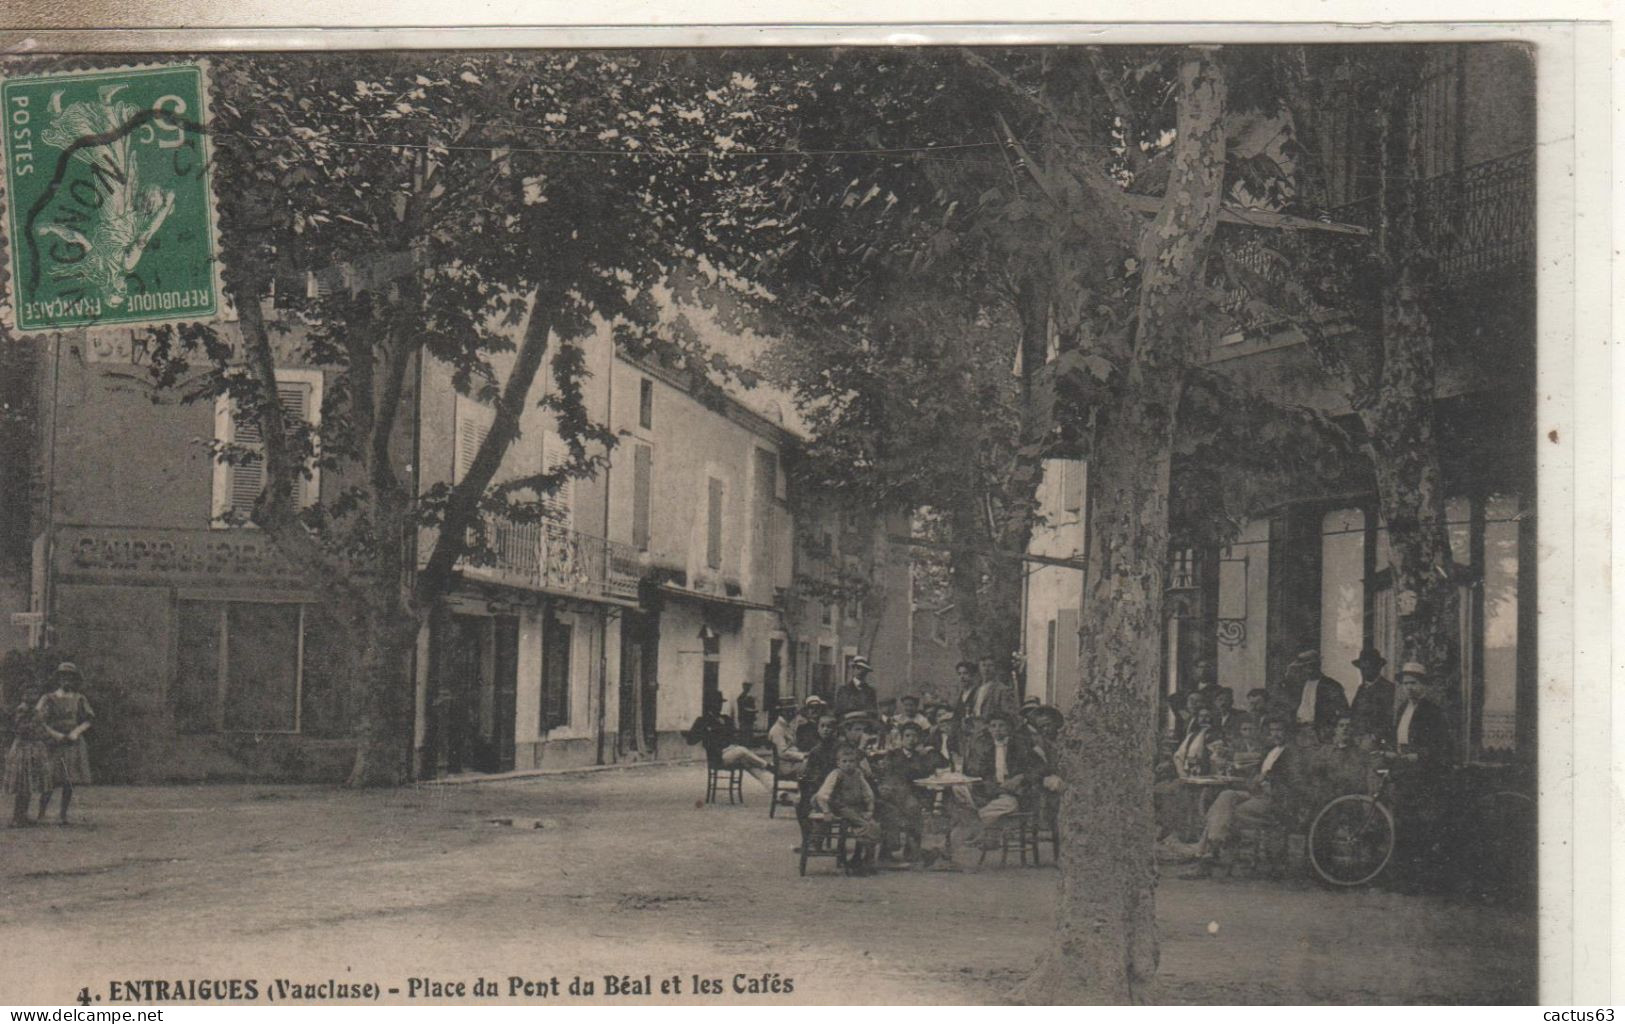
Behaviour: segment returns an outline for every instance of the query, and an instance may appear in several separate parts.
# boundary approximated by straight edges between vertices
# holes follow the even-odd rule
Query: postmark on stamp
[[[22,334],[99,325],[124,325],[218,318],[222,312],[206,121],[207,67],[201,62],[16,76],[0,83],[5,122],[5,224],[10,327]]]

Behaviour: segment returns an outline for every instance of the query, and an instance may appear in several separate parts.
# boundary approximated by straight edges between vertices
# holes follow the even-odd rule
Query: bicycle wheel
[[[1327,884],[1342,887],[1352,887],[1371,883],[1385,869],[1393,856],[1396,835],[1393,817],[1388,808],[1371,796],[1354,794],[1337,797],[1320,810],[1311,825],[1307,842],[1310,864],[1317,877]]]

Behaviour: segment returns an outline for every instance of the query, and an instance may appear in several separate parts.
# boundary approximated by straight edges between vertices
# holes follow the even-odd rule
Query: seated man
[[[871,713],[861,709],[848,712],[840,719],[840,726],[843,742],[853,747],[858,751],[862,768],[866,775],[872,778],[873,774],[869,761],[870,752],[874,750],[878,743],[878,719]]]
[[[945,764],[957,770],[962,763],[960,751],[960,738],[956,714],[952,708],[944,706],[938,709],[935,718],[935,724],[926,737],[926,745],[939,755]]]
[[[1258,725],[1250,718],[1239,721],[1234,738],[1230,741],[1233,769],[1238,775],[1249,776],[1255,774],[1264,757],[1264,750],[1258,734]]]
[[[798,742],[805,742],[806,755],[800,766],[797,817],[805,836],[807,816],[813,806],[813,797],[829,773],[834,770],[836,752],[842,742],[834,716],[822,716],[816,724],[802,727]],[[812,736],[806,735],[811,730]]]
[[[1208,745],[1218,736],[1213,711],[1205,706],[1199,705],[1195,713],[1191,729],[1173,755],[1173,761],[1180,777],[1186,777],[1206,775],[1210,770]]]
[[[1234,736],[1241,721],[1250,717],[1248,713],[1234,709],[1234,692],[1227,687],[1217,687],[1214,693],[1214,724],[1228,736]]]
[[[796,740],[794,723],[797,712],[797,705],[794,700],[780,702],[777,711],[777,716],[768,733],[768,738],[777,753],[781,767],[781,777],[789,777],[805,757],[805,752],[796,745]]]
[[[1266,717],[1267,691],[1260,687],[1254,687],[1246,693],[1247,713],[1261,731]]]
[[[854,747],[844,743],[836,750],[834,771],[829,772],[817,790],[814,799],[817,809],[848,822],[848,835],[854,842],[854,850],[847,860],[846,868],[848,875],[861,876],[874,874],[874,854],[881,837],[881,828],[875,816],[876,797],[860,765],[860,754]]]
[[[1039,737],[1033,746],[1034,758],[1042,766],[1039,770],[1038,808],[1043,821],[1053,822],[1059,810],[1060,793],[1066,787],[1060,775],[1060,734],[1064,726],[1064,714],[1057,708],[1045,704],[1030,715]]]
[[[1372,792],[1375,783],[1373,758],[1369,744],[1362,746],[1356,739],[1352,712],[1344,712],[1334,723],[1331,740],[1327,745],[1316,749],[1310,761],[1308,784],[1308,804],[1317,808],[1341,795]]]
[[[1216,797],[1206,813],[1202,836],[1192,852],[1198,863],[1180,877],[1189,878],[1209,877],[1222,849],[1230,839],[1235,828],[1259,827],[1293,811],[1304,788],[1300,780],[1304,774],[1302,760],[1307,757],[1302,748],[1289,745],[1285,719],[1271,719],[1267,726],[1269,749],[1260,765],[1258,776],[1246,790],[1225,790]]]
[[[930,776],[944,763],[937,753],[921,745],[922,731],[916,722],[906,722],[899,729],[899,745],[874,759],[878,780],[878,816],[884,836],[883,857],[891,850],[900,850],[905,858],[911,860],[919,854],[924,824],[924,808],[914,785],[917,780]]]
[[[1038,782],[1042,765],[1036,762],[1028,745],[1017,733],[1009,715],[997,713],[987,718],[985,731],[974,744],[966,760],[966,775],[980,779],[969,788],[979,824],[984,828],[998,823],[1005,816],[1020,810],[1030,787]]]
[[[911,722],[919,727],[922,738],[931,729],[931,720],[921,713],[919,699],[913,695],[903,695],[899,701],[899,710],[893,717],[891,723],[894,728],[899,728],[903,725]]]
[[[731,719],[720,712],[718,703],[714,700],[683,735],[689,745],[702,744],[706,752],[708,765],[723,768],[741,767],[771,793],[773,786],[773,776],[769,764],[749,749],[737,743],[737,733]]]

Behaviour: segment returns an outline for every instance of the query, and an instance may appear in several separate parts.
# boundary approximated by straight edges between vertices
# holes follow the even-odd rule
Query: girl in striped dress
[[[40,797],[42,815],[54,784],[50,754],[46,743],[47,733],[33,697],[38,697],[39,689],[35,688],[34,694],[25,696],[12,711],[13,740],[6,754],[4,772],[4,791],[14,794],[12,827],[23,827],[33,824],[28,815],[29,805],[35,794]]]

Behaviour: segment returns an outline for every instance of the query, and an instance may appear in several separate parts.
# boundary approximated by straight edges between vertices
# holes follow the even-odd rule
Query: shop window
[[[214,461],[211,512],[215,526],[245,525],[266,483],[266,469],[263,459],[263,439],[258,418],[245,412],[230,397],[222,396],[215,403],[215,440],[241,450],[238,459],[230,464],[218,460]],[[278,370],[277,375],[277,393],[290,431],[306,423],[313,430],[319,426],[322,395],[322,375],[320,371]],[[297,508],[305,508],[314,504],[320,496],[320,470],[312,463],[294,481],[294,501]]]
[[[268,733],[306,733],[319,736],[348,736],[352,715],[344,693],[348,661],[334,629],[313,608],[293,603],[181,600],[178,605],[177,674],[169,697],[178,732],[190,734],[225,732]]]

